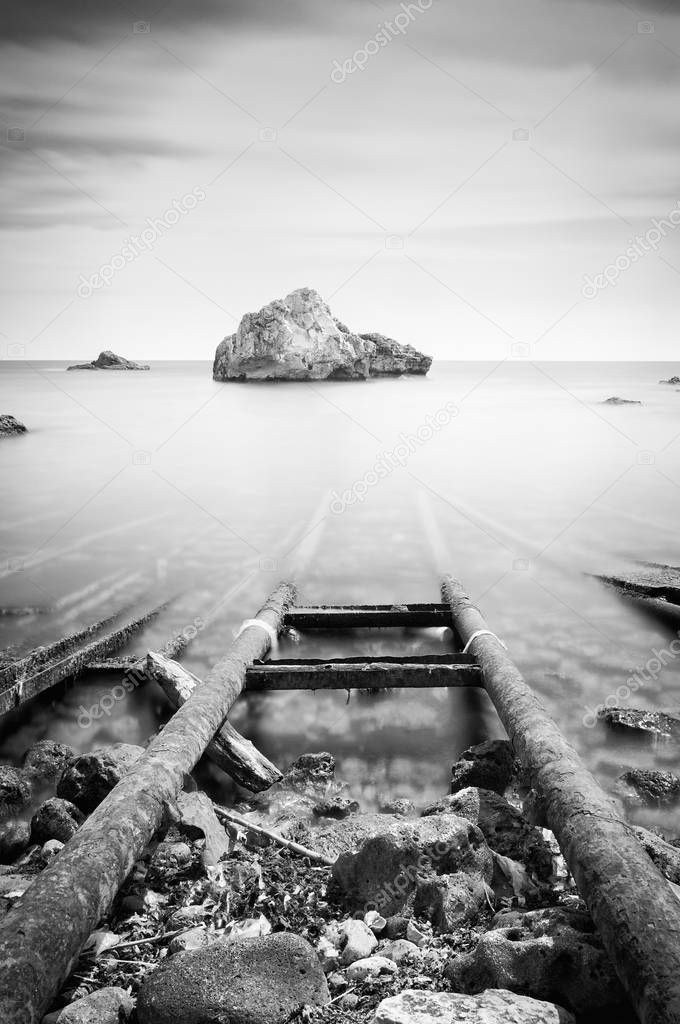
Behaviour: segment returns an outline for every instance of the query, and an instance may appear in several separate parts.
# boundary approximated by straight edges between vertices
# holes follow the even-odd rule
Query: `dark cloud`
[[[134,22],[146,22],[170,27],[180,25],[200,27],[207,26],[269,25],[273,28],[333,18],[333,11],[327,8],[324,16],[320,4],[313,4],[305,0],[198,0],[188,3],[177,0],[56,0],[27,0],[27,2],[5,3],[0,9],[0,39],[24,43],[56,39],[82,42],[95,41],[112,29],[133,30]],[[339,2],[332,5],[338,17],[342,9]]]

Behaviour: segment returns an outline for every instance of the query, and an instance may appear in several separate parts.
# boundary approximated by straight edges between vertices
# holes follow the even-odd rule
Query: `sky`
[[[92,359],[105,347],[134,359],[211,359],[219,340],[235,330],[242,315],[305,285],[320,291],[334,314],[356,331],[379,331],[442,359],[677,359],[680,276],[680,2],[635,0],[418,0],[409,4],[369,0],[155,0],[145,7],[129,0],[30,0],[3,6],[0,16],[0,245],[2,250],[0,356],[10,359]]]

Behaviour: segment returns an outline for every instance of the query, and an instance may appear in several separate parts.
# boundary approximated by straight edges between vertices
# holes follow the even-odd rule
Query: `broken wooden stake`
[[[279,769],[260,753],[252,743],[237,732],[229,722],[225,721],[205,750],[206,755],[237,782],[253,792],[261,792],[280,780],[283,776]],[[159,684],[175,709],[181,707],[189,698],[200,681],[180,665],[158,653],[150,652],[147,659],[148,674]]]
[[[0,1020],[13,1024],[39,1024],[90,934],[110,908],[117,891],[163,821],[166,809],[174,805],[183,787],[185,774],[192,770],[242,690],[247,666],[267,653],[271,643],[270,634],[279,632],[286,609],[295,594],[290,584],[280,584],[257,615],[264,626],[248,625],[233,642],[227,655],[217,663],[126,775],[89,817],[51,864],[35,880],[0,923]]]
[[[574,748],[568,744],[459,582],[446,575],[442,585],[442,597],[449,603],[457,631],[483,669],[486,690],[533,785],[542,799],[547,824],[554,833],[579,890],[587,904],[611,961],[643,1024],[676,1024],[680,1017],[680,902],[590,773],[586,770]]]

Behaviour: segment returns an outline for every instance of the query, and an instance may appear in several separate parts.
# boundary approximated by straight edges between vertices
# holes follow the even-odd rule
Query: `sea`
[[[436,362],[428,375],[356,382],[214,383],[208,362],[154,362],[149,372],[68,371],[62,362],[1,362],[0,408],[27,424],[27,434],[0,441],[3,494],[0,528],[0,646],[3,658],[16,658],[100,620],[164,606],[122,652],[141,656],[183,631],[191,640],[181,660],[200,679],[221,656],[243,620],[252,617],[281,578],[296,582],[299,604],[437,602],[443,573],[461,581],[561,729],[606,790],[616,795],[621,773],[634,766],[680,769],[675,746],[623,738],[604,727],[596,712],[605,704],[680,710],[679,624],[660,620],[602,583],[597,575],[621,573],[641,560],[680,565],[680,390],[660,381],[678,372],[678,365],[652,362],[530,362],[518,358],[498,362]],[[336,757],[336,774],[366,809],[400,796],[421,807],[446,793],[452,764],[468,745],[504,734],[491,702],[481,690],[372,691],[244,694],[234,707],[230,721],[283,769],[303,752],[328,750]],[[0,720],[0,758],[17,764],[33,741],[48,737],[86,751],[114,742],[145,743],[170,715],[154,683],[111,697],[118,678],[88,670]],[[446,653],[451,631],[435,628],[289,636],[281,640],[278,657]],[[199,781],[224,801],[237,796],[229,779],[204,761],[197,770]],[[680,832],[680,810],[631,809],[635,821]],[[640,404],[605,404],[614,395]]]

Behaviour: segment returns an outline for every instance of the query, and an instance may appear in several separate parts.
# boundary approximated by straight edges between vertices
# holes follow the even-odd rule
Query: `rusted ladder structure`
[[[166,809],[181,792],[185,779],[221,729],[242,690],[330,689],[473,686],[485,688],[544,809],[545,823],[554,833],[619,976],[643,1024],[679,1024],[680,1015],[680,901],[522,677],[501,639],[494,634],[459,582],[447,575],[442,582],[442,603],[432,604],[297,607],[294,587],[283,582],[273,591],[255,618],[246,620],[225,655],[200,682],[174,661],[165,660],[174,674],[192,687],[178,710],[136,763],[0,923],[0,1017],[9,1024],[38,1024],[92,930],[110,907],[116,892],[162,823]],[[445,656],[264,660],[286,626],[306,631],[396,626],[450,626],[454,650]]]

